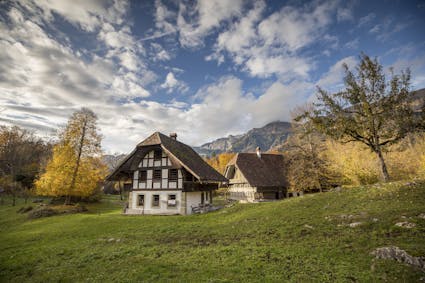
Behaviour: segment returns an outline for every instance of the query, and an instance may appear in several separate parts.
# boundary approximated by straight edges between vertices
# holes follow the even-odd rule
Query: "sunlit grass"
[[[425,256],[425,220],[417,216],[425,211],[425,183],[407,184],[399,182],[346,189],[336,192],[311,195],[269,203],[251,204],[240,204],[213,213],[189,216],[125,216],[121,214],[122,204],[118,197],[107,196],[100,204],[88,204],[89,212],[80,214],[63,215],[27,221],[26,215],[15,212],[24,205],[20,199],[17,207],[12,207],[7,203],[0,206],[0,281],[13,282],[77,281],[152,282],[205,282],[266,281],[321,282],[325,281],[354,282],[388,281],[397,282],[413,282],[425,275],[419,270],[390,260],[375,260],[369,253],[378,247],[395,245],[416,256]],[[397,227],[393,224],[402,221],[416,223],[416,228],[408,229]],[[347,225],[354,222],[362,222],[360,226],[352,228]]]

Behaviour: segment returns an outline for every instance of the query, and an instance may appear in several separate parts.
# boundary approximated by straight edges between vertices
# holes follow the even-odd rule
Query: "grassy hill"
[[[210,214],[188,216],[124,216],[120,214],[121,203],[113,197],[106,197],[101,204],[91,205],[88,213],[57,216],[27,221],[26,215],[15,213],[23,204],[16,206],[0,205],[0,282],[88,281],[123,282],[235,282],[249,281],[268,282],[290,281],[295,282],[369,282],[373,281],[414,282],[425,276],[419,269],[389,260],[374,259],[370,253],[376,248],[384,246],[397,246],[415,256],[425,256],[425,219],[417,216],[425,212],[425,183],[394,183],[383,185],[345,189],[341,191],[312,195],[270,203],[252,204],[240,204]],[[415,223],[416,227],[409,229],[393,225],[403,221]],[[361,222],[360,226],[350,227],[353,222]]]

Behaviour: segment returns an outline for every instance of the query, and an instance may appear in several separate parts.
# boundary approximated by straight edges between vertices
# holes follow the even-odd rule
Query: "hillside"
[[[26,215],[15,213],[23,205],[23,201],[16,207],[11,207],[6,199],[0,209],[0,282],[79,282],[83,281],[100,282],[322,282],[418,282],[425,274],[417,268],[391,260],[375,259],[371,252],[380,247],[396,246],[417,257],[425,255],[425,183],[406,182],[347,189],[341,191],[310,195],[270,203],[250,204],[240,204],[211,213],[191,216],[124,216],[120,214],[122,203],[111,197],[105,198],[102,203],[89,205],[89,213],[59,216],[27,221]],[[395,223],[413,223],[414,228],[398,227]]]
[[[235,136],[231,135],[225,138],[221,138],[194,148],[199,154],[209,155],[213,153],[232,152],[250,152],[255,151],[256,146],[260,146],[263,151],[267,151],[284,142],[291,132],[291,125],[287,122],[275,121],[277,122],[272,122],[260,128],[254,128],[244,134]]]

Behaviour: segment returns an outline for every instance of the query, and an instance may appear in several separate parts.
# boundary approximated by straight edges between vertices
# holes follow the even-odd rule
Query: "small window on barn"
[[[138,205],[140,206],[144,206],[144,195],[138,195]]]
[[[170,181],[177,181],[178,179],[178,170],[176,169],[169,169],[169,175],[168,177]]]
[[[158,150],[155,150],[154,153],[154,160],[161,160],[162,156],[162,152],[159,148]]]
[[[157,170],[153,170],[153,180],[157,180],[155,181],[161,180],[162,176],[162,170],[160,169],[155,169]]]
[[[139,173],[139,181],[143,182],[147,180],[147,171],[145,170],[141,170]]]
[[[158,195],[153,195],[152,202],[152,207],[157,207],[159,206],[160,196]]]
[[[169,207],[175,207],[176,205],[176,196],[175,194],[171,194],[169,195],[168,196],[168,201],[167,203]]]

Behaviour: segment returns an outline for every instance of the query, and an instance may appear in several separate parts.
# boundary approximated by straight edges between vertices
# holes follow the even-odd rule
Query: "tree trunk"
[[[75,186],[76,179],[78,172],[80,164],[81,156],[84,143],[85,136],[87,123],[87,120],[85,120],[83,125],[81,137],[79,146],[78,151],[77,159],[75,168],[72,176],[70,188],[68,194],[65,199],[65,205],[69,205],[70,203],[71,197],[70,193],[71,193]]]
[[[122,186],[121,179],[118,181],[119,186],[120,200],[123,200]]]
[[[381,172],[383,177],[383,181],[386,182],[388,182],[390,178],[384,158],[380,149],[379,148],[376,152],[379,158],[381,166]]]

